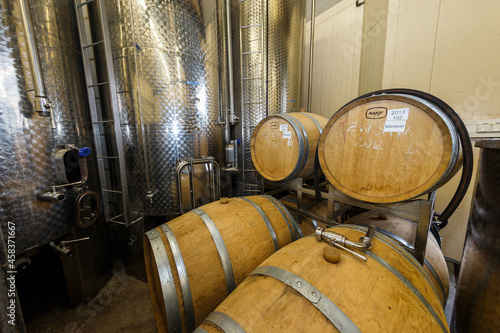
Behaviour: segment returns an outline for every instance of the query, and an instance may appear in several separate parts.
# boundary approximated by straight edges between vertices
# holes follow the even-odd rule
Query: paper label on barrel
[[[409,108],[401,108],[397,109],[392,109],[388,110],[387,121],[403,121],[408,120],[409,114]]]
[[[288,129],[288,125],[286,124],[280,124],[280,131],[287,131]]]
[[[291,139],[291,131],[283,131],[282,138],[285,139]]]
[[[389,121],[389,120],[385,122],[384,127],[384,132],[403,132],[405,131],[406,121]]]

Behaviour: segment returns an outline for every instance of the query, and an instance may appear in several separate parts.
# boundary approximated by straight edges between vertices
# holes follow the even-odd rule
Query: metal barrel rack
[[[407,244],[400,244],[407,250],[418,260],[420,264],[424,264],[425,253],[429,231],[434,212],[434,204],[436,195],[435,191],[428,194],[428,199],[417,199],[398,203],[384,204],[374,204],[347,197],[330,184],[328,183],[325,188],[319,191],[321,198],[327,200],[328,209],[326,218],[312,213],[307,210],[319,202],[316,200],[304,205],[303,202],[303,194],[316,196],[316,190],[312,187],[304,186],[304,179],[299,178],[288,181],[282,182],[268,182],[279,188],[266,192],[271,195],[287,190],[291,190],[297,192],[297,208],[284,203],[287,208],[297,213],[299,218],[308,217],[324,223],[328,225],[338,225],[336,218],[353,206],[388,214],[415,222],[417,226],[413,248]],[[334,212],[334,205],[337,201],[342,207]]]

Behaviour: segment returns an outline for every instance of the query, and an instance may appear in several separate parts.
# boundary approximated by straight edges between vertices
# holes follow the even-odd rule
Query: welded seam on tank
[[[268,217],[262,209],[254,202],[249,199],[244,197],[239,198],[247,202],[253,206],[255,210],[259,213],[262,219],[263,219],[270,234],[274,245],[275,250],[278,251],[280,248],[276,233],[275,232],[269,218]]]
[[[213,311],[205,320],[212,323],[220,328],[223,332],[230,333],[246,333],[246,331],[231,317],[224,313],[217,311]]]
[[[282,217],[286,224],[289,230],[289,232],[291,236],[292,241],[298,240],[297,239],[296,234],[295,234],[293,226],[290,223],[286,215],[274,201],[268,196],[263,195],[263,197],[264,197],[268,200],[275,206],[282,216]]]
[[[289,212],[286,208],[280,201],[273,197],[268,195],[261,195],[264,197],[269,199],[270,200],[285,213],[288,218],[288,219],[292,224],[295,229],[295,232],[299,235],[296,235],[296,239],[303,237],[303,233],[297,222],[293,218]]]
[[[180,310],[178,306],[177,299],[178,299],[172,272],[166,251],[158,230],[153,229],[145,233],[149,239],[155,260],[157,264],[157,270],[160,281],[167,319],[167,327],[169,332],[173,332],[181,327],[181,319]]]
[[[186,268],[179,245],[173,232],[167,224],[160,225],[160,227],[164,233],[169,243],[175,262],[183,296],[183,300],[188,331],[193,331],[195,328],[195,314],[190,285]]]
[[[284,269],[271,266],[262,266],[254,270],[250,275],[260,275],[272,277],[289,286],[299,293],[308,300],[341,332],[347,332],[352,333],[361,332],[346,314],[332,302],[329,298],[307,281],[296,275]]]
[[[408,287],[415,295],[424,305],[428,310],[442,329],[444,333],[449,331],[441,320],[436,312],[432,306],[414,285],[407,278],[391,265],[384,260],[376,254],[370,251],[366,251],[365,254],[376,261],[385,268],[389,271]]]
[[[437,282],[442,293],[443,299],[445,303],[447,299],[447,298],[445,289],[440,277],[430,262],[425,258],[424,259],[424,263],[430,271],[433,276]]]
[[[439,294],[432,282],[431,278],[428,274],[423,268],[409,252],[401,246],[385,235],[380,233],[377,233],[373,236],[377,239],[392,247],[399,254],[412,263],[415,268],[422,274],[438,298],[439,298]],[[368,227],[357,225],[347,225],[343,224],[342,227],[344,227],[362,232],[366,232],[368,229]]]
[[[310,119],[315,124],[319,131],[320,136],[321,135],[323,130],[318,121],[309,114],[307,113],[300,113]]]
[[[217,227],[214,222],[207,213],[200,209],[194,209],[190,211],[198,215],[203,221],[207,227],[214,241],[214,243],[218,251],[222,265],[225,277],[228,295],[233,291],[236,287],[235,279],[232,264],[228,252],[222,237]]]
[[[308,139],[306,143],[305,141],[308,137],[304,136],[306,130],[301,126],[299,128],[300,123],[295,122],[291,117],[281,114],[275,116],[285,119],[292,127],[295,131],[299,142],[299,152],[298,161],[291,173],[286,177],[282,180],[288,180],[296,178],[296,174],[300,171],[305,163],[306,159],[305,158],[308,154],[309,146]],[[304,152],[305,151],[308,153],[304,154]]]

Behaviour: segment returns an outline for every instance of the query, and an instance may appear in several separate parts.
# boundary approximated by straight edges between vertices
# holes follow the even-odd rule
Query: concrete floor
[[[26,323],[28,332],[61,332],[65,333],[110,332],[118,332],[122,333],[135,332],[147,333],[157,331],[147,283],[140,281],[125,274],[124,269],[114,271],[110,280],[97,296],[85,304],[81,304],[75,309],[71,309],[61,306],[54,307],[42,315],[38,316]]]
[[[81,304],[75,309],[59,306],[54,307],[47,312],[26,323],[28,332],[62,332],[66,333],[109,332],[115,332],[126,333],[131,332],[152,333],[157,331],[147,283],[136,279],[125,274],[124,269],[114,271],[111,279],[95,298],[86,304]],[[451,317],[456,288],[455,283],[455,273],[452,265],[449,265],[450,275],[450,288],[449,297],[445,309],[445,314],[449,325]]]
[[[53,292],[65,281],[55,281],[53,285],[37,286],[37,289],[45,288],[47,292],[41,296],[36,296],[43,301],[28,308],[26,303],[27,316],[25,318],[28,332],[61,332],[65,333],[110,332],[133,333],[137,332],[152,333],[157,331],[147,283],[136,279],[126,274],[122,265],[115,265],[111,278],[104,288],[93,298],[73,309],[64,304],[64,295],[57,295]],[[453,264],[448,264],[450,276],[450,288],[448,300],[445,307],[445,313],[448,323],[450,323],[456,289],[456,278]]]

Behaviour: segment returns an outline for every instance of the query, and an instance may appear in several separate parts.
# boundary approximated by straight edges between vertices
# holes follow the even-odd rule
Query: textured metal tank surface
[[[73,144],[78,147],[86,146],[91,147],[92,135],[90,128],[90,121],[86,115],[88,111],[73,5],[71,1],[61,0],[30,0],[31,9],[42,69],[45,79],[46,91],[53,105],[52,111],[57,127],[52,130],[50,117],[41,117],[32,110],[33,86],[26,53],[25,32],[22,25],[18,1],[10,0],[1,0],[0,27],[0,221],[3,232],[6,232],[7,222],[14,222],[16,226],[16,253],[22,253],[29,249],[45,244],[69,232],[76,224],[74,214],[74,202],[78,193],[69,187],[59,189],[66,195],[66,200],[59,203],[42,202],[36,199],[38,195],[51,189],[57,182],[54,157],[56,151],[64,144]],[[87,162],[89,169],[89,178],[86,184],[94,191],[98,190],[94,166],[93,157],[89,157]]]
[[[477,180],[465,242],[455,300],[452,321],[452,330],[458,333],[471,332],[491,332],[498,331],[500,324],[500,209],[499,201],[500,195],[500,175],[499,171],[500,159],[500,139],[478,140],[475,147],[481,147],[477,176]]]
[[[141,150],[144,160],[145,176],[133,191],[142,197],[145,204],[144,215],[173,216],[180,213],[176,185],[176,166],[187,159],[211,156],[221,163],[222,149],[221,128],[215,124],[219,116],[218,9],[221,1],[205,0],[200,1],[184,0],[106,0],[106,4],[113,61],[114,76],[122,122],[126,119],[139,143],[132,145]],[[99,48],[95,48],[96,58],[100,57]],[[152,194],[151,200],[145,200],[148,193]]]
[[[235,73],[234,79],[235,85],[235,103],[237,110],[237,115],[241,120],[235,131],[236,137],[242,139],[241,151],[240,155],[242,170],[237,180],[237,191],[244,195],[260,193],[259,178],[253,167],[250,152],[250,142],[253,131],[259,122],[267,116],[273,114],[299,111],[301,104],[304,20],[305,6],[305,0],[248,0],[244,1],[232,0],[232,24],[233,38],[239,43],[233,43],[233,54]]]

